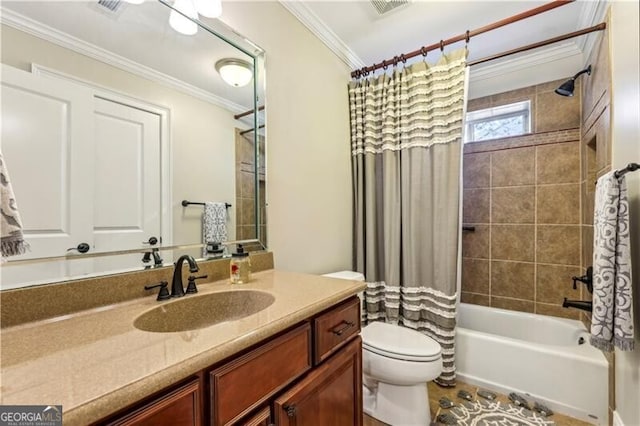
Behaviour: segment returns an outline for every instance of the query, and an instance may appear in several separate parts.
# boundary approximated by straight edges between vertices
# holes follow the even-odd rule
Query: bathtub
[[[515,392],[527,395],[530,402],[539,401],[555,411],[595,424],[608,425],[608,364],[602,352],[590,346],[586,327],[579,321],[558,318],[461,303],[459,309],[456,337],[456,363],[457,375],[461,381],[505,394]]]

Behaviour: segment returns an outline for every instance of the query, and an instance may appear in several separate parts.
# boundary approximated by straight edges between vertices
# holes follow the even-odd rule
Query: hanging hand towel
[[[4,159],[0,152],[0,198],[1,228],[0,232],[1,242],[1,251],[2,257],[14,256],[25,253],[29,246],[23,236],[21,219],[18,211],[14,194],[12,188]]]
[[[598,179],[596,190],[594,219],[593,288],[593,307],[590,344],[602,350],[612,351],[614,347],[627,351],[634,350],[633,304],[632,293],[628,202],[625,177],[615,178],[615,172],[610,172]]]
[[[205,202],[202,223],[203,235],[203,257],[207,257],[207,242],[222,242],[227,241],[227,228],[226,223],[227,219],[226,208],[226,203],[214,202]]]

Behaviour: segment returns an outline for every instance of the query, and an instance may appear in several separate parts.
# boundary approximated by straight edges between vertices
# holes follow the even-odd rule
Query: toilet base
[[[363,409],[364,413],[378,420],[390,425],[413,426],[422,426],[429,425],[431,420],[428,397],[427,385],[426,383],[410,386],[398,386],[385,383],[365,379],[363,386]]]

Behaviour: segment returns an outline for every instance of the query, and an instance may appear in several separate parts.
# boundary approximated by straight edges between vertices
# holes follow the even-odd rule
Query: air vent
[[[121,15],[122,11],[126,9],[126,3],[122,0],[95,0],[87,3],[90,8],[109,18],[114,20],[118,20],[119,16]]]
[[[380,16],[387,13],[394,9],[399,8],[397,7],[403,6],[409,3],[409,0],[370,0],[372,5],[373,5]]]
[[[112,13],[117,13],[120,8],[122,4],[122,0],[98,0],[98,6],[107,10],[111,12]]]

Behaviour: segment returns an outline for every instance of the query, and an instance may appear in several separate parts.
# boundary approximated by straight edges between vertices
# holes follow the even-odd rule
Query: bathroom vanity
[[[362,425],[362,388],[359,301],[355,294],[365,286],[359,282],[271,270],[255,273],[252,283],[232,286],[226,280],[199,285],[199,294],[167,302],[159,302],[152,296],[50,319],[19,325],[2,330],[2,404],[63,405],[63,424],[174,425],[301,425]],[[185,307],[197,305],[187,302],[188,297],[216,300],[214,293],[231,293],[240,295],[258,292],[272,294],[273,303],[253,314],[194,329],[170,332],[150,332],[135,328],[136,318],[163,305],[183,303]],[[210,311],[228,308],[211,304]],[[177,328],[185,328],[175,316]]]

